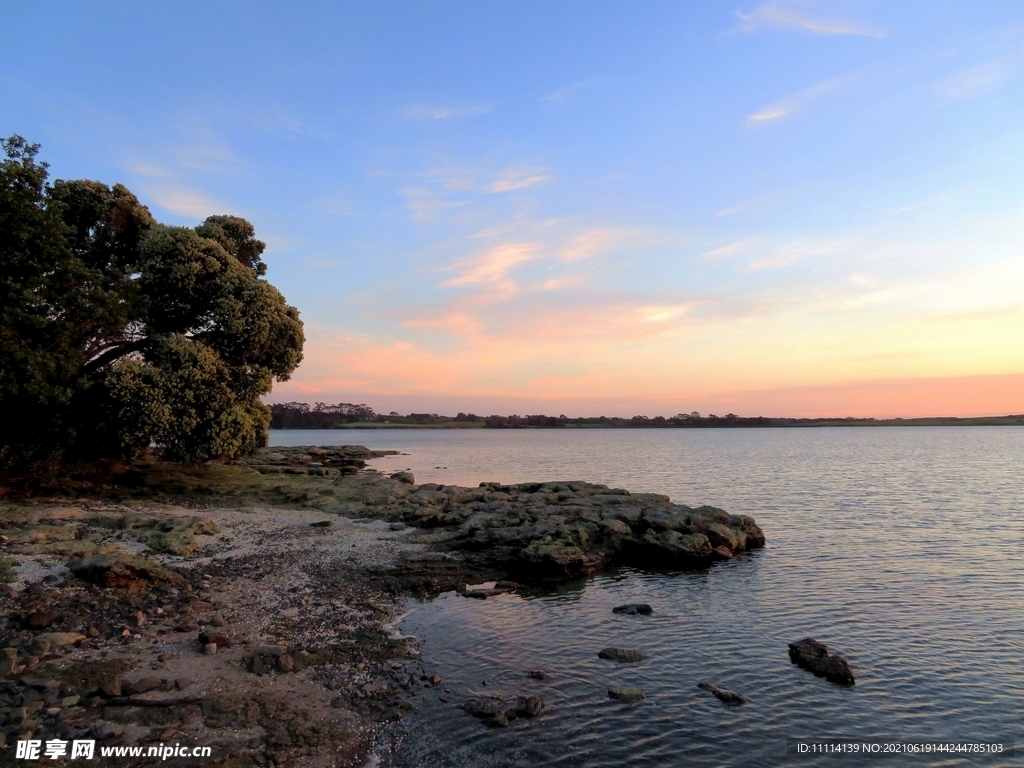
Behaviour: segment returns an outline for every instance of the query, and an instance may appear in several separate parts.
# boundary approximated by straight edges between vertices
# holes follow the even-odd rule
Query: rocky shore
[[[230,766],[362,766],[382,723],[399,718],[424,694],[445,684],[421,659],[414,640],[392,630],[403,597],[457,589],[476,597],[589,573],[617,563],[640,562],[699,568],[765,544],[754,520],[709,507],[691,509],[654,494],[640,494],[579,482],[455,487],[416,483],[407,472],[388,477],[365,468],[376,453],[352,446],[269,450],[238,465],[187,468],[156,463],[131,469],[112,483],[74,486],[77,496],[11,497],[0,507],[0,613],[0,750],[7,757],[18,739],[94,739],[99,746],[175,744],[212,747],[211,764]],[[500,714],[537,714],[539,703],[504,706]],[[479,594],[464,591],[467,584],[494,581]],[[146,765],[146,758],[121,758],[109,764]],[[198,761],[172,758],[165,765],[196,765]]]

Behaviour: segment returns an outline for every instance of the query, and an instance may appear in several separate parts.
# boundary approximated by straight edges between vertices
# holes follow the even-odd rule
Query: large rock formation
[[[483,483],[477,488],[425,484],[410,488],[410,492],[394,500],[394,509],[403,521],[419,527],[450,528],[447,545],[467,552],[467,559],[479,565],[500,567],[528,581],[539,578],[562,579],[589,573],[616,563],[680,567],[700,567],[764,545],[765,536],[752,518],[708,506],[693,508],[671,502],[667,496],[630,492],[601,485],[573,481],[507,485]]]

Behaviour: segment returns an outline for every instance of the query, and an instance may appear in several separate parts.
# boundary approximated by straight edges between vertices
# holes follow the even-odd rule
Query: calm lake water
[[[639,491],[665,493],[681,504],[710,504],[755,517],[767,535],[767,548],[697,573],[621,571],[579,581],[541,597],[504,596],[480,602],[449,594],[426,603],[413,603],[400,629],[418,635],[428,668],[442,675],[452,701],[443,704],[441,688],[424,694],[420,707],[395,728],[385,764],[400,766],[527,766],[1024,765],[1024,752],[985,758],[974,755],[797,758],[787,753],[787,739],[889,741],[1024,743],[1024,429],[1009,427],[724,430],[322,431],[270,432],[273,445],[356,443],[408,453],[372,463],[383,471],[411,468],[418,481],[471,485],[484,481],[588,480]],[[542,717],[491,730],[454,707],[468,694],[497,692],[541,694],[549,703]],[[838,687],[790,664],[786,644],[810,635],[846,657],[857,674],[856,687]],[[621,665],[597,659],[597,651],[611,644],[649,653],[641,664]],[[730,709],[695,686],[706,681],[746,695],[747,705]],[[632,705],[610,701],[605,691],[611,684],[640,687],[649,698]],[[612,615],[611,607],[636,600],[652,604],[653,616]],[[525,679],[530,668],[552,673],[543,681]]]

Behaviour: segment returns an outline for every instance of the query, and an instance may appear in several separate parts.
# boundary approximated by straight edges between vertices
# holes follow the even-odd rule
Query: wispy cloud
[[[172,213],[197,219],[204,219],[210,215],[225,213],[229,207],[200,189],[181,181],[179,175],[174,169],[150,162],[141,161],[128,164],[127,170],[141,179],[139,187],[143,194],[161,208]]]
[[[574,261],[592,257],[612,250],[620,246],[629,238],[639,237],[641,233],[636,230],[617,228],[595,228],[572,238],[558,250],[558,257],[564,261]]]
[[[724,258],[746,252],[750,248],[752,241],[748,239],[744,239],[706,252],[696,258],[705,261],[712,261]]]
[[[412,220],[419,223],[430,221],[438,214],[444,211],[468,205],[468,200],[453,200],[439,197],[427,189],[406,189],[402,193],[406,200],[406,204],[412,212]]]
[[[750,264],[745,269],[750,272],[755,272],[786,267],[794,264],[809,257],[822,256],[845,250],[854,242],[849,239],[801,239],[772,249],[764,258]]]
[[[740,22],[737,29],[748,34],[764,28],[793,30],[822,35],[846,35],[881,38],[887,35],[880,30],[864,25],[847,21],[808,18],[774,4],[764,4],[746,13],[736,10],[736,15]]]
[[[227,206],[199,190],[180,185],[148,185],[144,187],[147,194],[161,207],[173,213],[198,219],[204,219],[208,216],[227,212]]]
[[[531,243],[506,243],[494,247],[479,255],[452,265],[451,269],[458,270],[460,274],[442,283],[442,287],[460,286],[485,283],[499,286],[507,291],[516,289],[516,285],[508,276],[508,272],[514,267],[538,257],[539,251],[537,244]]]
[[[942,103],[948,103],[969,101],[990,92],[1006,81],[1011,79],[1021,72],[1022,57],[1021,51],[1013,54],[994,58],[958,72],[940,81],[934,88]]]
[[[556,103],[560,103],[564,101],[570,96],[575,93],[590,86],[601,82],[601,78],[594,78],[575,83],[558,89],[545,96],[541,97],[541,101]]]
[[[405,107],[402,111],[406,117],[423,120],[444,120],[481,115],[491,111],[493,105],[485,104],[472,105],[466,106],[415,104]]]
[[[503,172],[486,190],[491,193],[501,193],[528,188],[553,179],[551,175],[545,175],[542,168],[529,170],[519,169],[509,169]]]
[[[804,109],[809,104],[834,92],[848,81],[849,77],[837,77],[822,82],[799,91],[767,104],[758,111],[748,116],[746,123],[750,126],[762,125],[780,119]]]

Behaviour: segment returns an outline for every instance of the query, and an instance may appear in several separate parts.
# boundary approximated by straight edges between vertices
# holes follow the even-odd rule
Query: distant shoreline
[[[425,424],[374,422],[357,422],[338,424],[330,426],[307,426],[271,427],[272,431],[325,429],[336,430],[441,429],[609,429],[767,429],[833,427],[929,427],[936,426],[951,427],[974,426],[1024,426],[1024,414],[993,417],[935,417],[904,419],[854,419],[850,418],[832,419],[798,419],[792,418],[764,419],[758,424],[737,423],[733,424],[687,424],[587,423],[583,424],[563,423],[556,426],[539,426],[529,425],[490,427],[483,422],[446,422]]]

